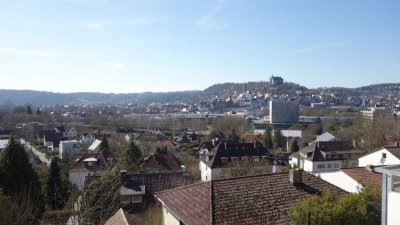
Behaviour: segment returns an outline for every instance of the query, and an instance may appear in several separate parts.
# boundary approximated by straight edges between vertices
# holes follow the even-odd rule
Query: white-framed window
[[[334,168],[339,168],[339,164],[334,164]]]

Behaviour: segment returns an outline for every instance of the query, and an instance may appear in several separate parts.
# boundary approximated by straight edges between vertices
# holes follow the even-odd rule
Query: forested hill
[[[276,87],[271,87],[264,80],[259,82],[237,83],[230,83],[216,84],[209,87],[202,91],[161,92],[156,93],[150,92],[122,94],[110,94],[90,92],[64,93],[58,93],[27,90],[0,90],[0,105],[16,105],[27,104],[50,105],[61,104],[59,105],[70,104],[119,104],[134,103],[143,104],[152,103],[185,102],[189,103],[204,100],[206,101],[212,97],[218,97],[223,98],[248,91],[265,93],[282,94],[309,93],[307,94],[320,93],[323,89],[321,88],[313,89],[309,89],[303,86],[293,83],[285,83]],[[388,83],[384,84],[378,84],[357,88],[349,88],[333,87],[324,89],[335,92],[343,96],[372,95],[378,95],[384,93],[396,93],[400,92],[400,83]]]

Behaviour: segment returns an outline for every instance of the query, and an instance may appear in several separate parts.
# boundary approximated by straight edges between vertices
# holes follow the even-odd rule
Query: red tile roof
[[[326,191],[331,191],[337,194],[345,194],[346,192],[335,186],[306,172],[302,172],[303,183],[295,185],[289,182],[289,173],[280,173],[257,176],[208,181],[198,184],[160,192],[156,194],[161,201],[171,210],[174,215],[183,222],[188,225],[225,224],[290,224],[289,210],[299,201],[314,194]]]
[[[210,218],[211,200],[211,193],[210,182],[204,182],[191,185],[168,190],[156,193],[157,197],[159,197],[168,209],[170,211],[178,218],[188,225],[201,225],[210,224],[211,220]]]
[[[382,174],[380,173],[368,171],[365,167],[358,167],[354,168],[342,168],[341,170],[346,174],[362,185],[373,186],[381,187],[382,181]]]

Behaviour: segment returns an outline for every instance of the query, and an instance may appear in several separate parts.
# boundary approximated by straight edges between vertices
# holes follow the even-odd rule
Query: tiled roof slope
[[[201,183],[195,184],[178,188],[160,192],[156,194],[158,198],[162,200],[165,205],[169,208],[169,211],[172,211],[174,215],[188,225],[205,225],[210,224],[211,220],[210,219],[211,194],[210,182],[203,182]]]
[[[300,200],[313,194],[325,191],[331,191],[338,194],[343,194],[346,192],[331,184],[308,173],[302,172],[303,182],[301,185],[294,185],[289,182],[289,173],[282,173],[236,179],[221,180],[213,182],[213,224],[290,224],[290,209]]]
[[[289,182],[289,173],[281,173],[230,179],[209,181],[198,184],[165,191],[157,194],[157,195],[173,213],[187,225],[223,224],[290,224],[289,210],[299,201],[311,195],[325,191],[331,191],[337,194],[343,194],[347,192],[325,181],[305,172],[302,171],[303,183],[294,185]],[[207,208],[207,211],[202,209]]]
[[[358,167],[354,168],[342,168],[341,170],[346,174],[355,180],[363,185],[374,186],[381,187],[382,183],[382,174],[377,172],[369,171],[366,168],[362,167]]]
[[[389,152],[395,156],[400,159],[400,147],[396,147],[398,146],[394,147],[385,147]]]
[[[105,225],[140,225],[141,223],[135,218],[133,214],[129,214],[126,212],[121,208],[115,213],[115,214],[106,221]]]
[[[182,163],[176,156],[169,152],[165,153],[160,153],[150,155],[144,162],[141,167],[140,171],[152,170],[156,170],[162,172],[162,171],[167,172],[177,172],[181,171],[181,167]]]

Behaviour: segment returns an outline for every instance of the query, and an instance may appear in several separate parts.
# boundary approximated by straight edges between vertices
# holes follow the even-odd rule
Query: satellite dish
[[[383,158],[383,156],[380,160],[381,165],[382,164],[385,164],[386,158]]]

